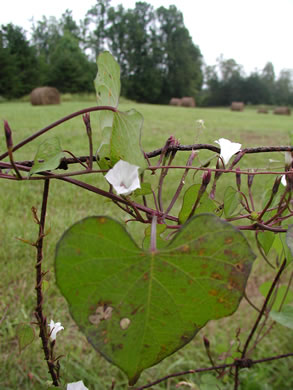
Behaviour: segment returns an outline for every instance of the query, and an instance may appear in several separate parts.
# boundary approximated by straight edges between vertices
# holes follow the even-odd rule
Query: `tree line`
[[[21,27],[12,24],[2,25],[0,29],[0,96],[10,99],[20,97],[30,93],[33,88],[44,85],[54,86],[64,93],[94,92],[93,80],[97,72],[96,57],[101,51],[109,50],[117,60],[121,68],[122,96],[141,102],[167,104],[172,97],[194,96],[199,105],[229,105],[234,99],[254,104],[293,104],[292,74],[285,69],[276,79],[272,63],[268,63],[261,73],[257,72],[245,77],[241,66],[232,59],[226,60],[221,56],[215,66],[205,66],[200,48],[194,44],[188,30],[185,26],[182,13],[172,4],[169,8],[161,7],[156,9],[146,2],[137,2],[133,9],[126,8],[121,4],[116,7],[111,6],[111,0],[96,0],[95,4],[78,24],[73,18],[71,10],[66,10],[60,19],[45,16],[40,20],[32,23],[30,39]]]

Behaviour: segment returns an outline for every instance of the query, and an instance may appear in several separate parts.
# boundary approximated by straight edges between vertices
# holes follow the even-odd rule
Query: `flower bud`
[[[236,168],[236,183],[238,190],[239,191],[240,191],[241,183],[241,174],[239,173],[240,169],[241,168]]]
[[[4,121],[4,126],[6,141],[7,147],[10,151],[13,147],[12,134],[12,132],[8,123],[5,119]]]
[[[289,152],[285,152],[285,164],[286,170],[289,170],[292,164],[293,160],[293,152],[287,151]]]
[[[87,133],[88,135],[91,134],[91,128],[90,119],[90,115],[89,113],[85,113],[82,117],[83,119],[84,125],[85,123]]]
[[[247,178],[247,182],[248,188],[251,188],[253,182],[254,176],[255,175],[251,175],[249,174]]]
[[[206,187],[209,183],[211,179],[211,172],[212,171],[209,170],[205,171],[202,177],[202,185],[204,185]]]
[[[203,336],[203,340],[205,348],[208,349],[210,348],[210,343],[208,339],[206,338],[208,337]]]

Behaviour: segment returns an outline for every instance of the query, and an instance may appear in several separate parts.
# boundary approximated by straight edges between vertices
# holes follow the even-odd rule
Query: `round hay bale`
[[[181,106],[181,99],[177,98],[173,98],[175,97],[171,98],[171,99],[169,103],[169,105],[176,106]]]
[[[195,99],[192,97],[183,97],[181,100],[181,106],[188,107],[195,107],[196,103],[195,105]]]
[[[56,104],[60,104],[60,94],[58,90],[56,88],[52,87],[38,87],[33,90],[30,95],[30,100],[32,105],[43,105]]]
[[[244,103],[242,102],[232,102],[230,107],[232,111],[238,111],[240,112],[244,110]]]
[[[290,111],[289,107],[285,106],[279,106],[281,107],[276,107],[274,111],[274,114],[279,115],[291,115],[291,109]]]

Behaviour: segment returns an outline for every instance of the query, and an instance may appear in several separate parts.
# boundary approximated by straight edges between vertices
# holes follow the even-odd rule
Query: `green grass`
[[[15,333],[18,323],[34,321],[35,298],[34,293],[34,277],[35,249],[16,238],[21,238],[33,243],[36,239],[38,227],[33,221],[31,207],[41,208],[42,181],[18,182],[1,180],[0,209],[0,262],[1,266],[0,299],[0,389],[42,389],[49,378],[40,348],[39,339],[19,355]],[[111,203],[91,193],[87,193],[60,181],[52,181],[51,186],[47,222],[48,235],[45,240],[43,269],[48,270],[49,288],[45,294],[44,310],[49,319],[60,320],[66,329],[57,336],[57,354],[62,354],[61,371],[65,383],[82,379],[90,390],[109,389],[114,378],[117,390],[127,388],[125,376],[99,356],[87,342],[71,319],[65,302],[54,284],[53,257],[56,243],[63,231],[76,221],[86,216],[103,214],[113,216],[121,221],[126,220],[121,210]],[[288,131],[292,130],[292,118],[270,115],[259,115],[252,108],[239,114],[224,108],[210,109],[173,107],[153,105],[140,105],[125,101],[119,108],[124,111],[134,107],[144,115],[144,125],[142,139],[143,148],[147,152],[162,146],[170,135],[174,135],[182,144],[211,143],[222,137],[242,143],[243,147],[278,145],[289,144]],[[256,315],[243,301],[239,311],[231,317],[208,324],[189,345],[153,368],[146,370],[138,383],[142,384],[173,372],[210,365],[201,342],[204,333],[209,339],[215,356],[219,356],[234,338],[237,328],[241,327],[241,340],[245,339]],[[15,144],[50,123],[70,113],[96,104],[86,101],[69,101],[57,106],[33,107],[28,103],[0,103],[0,119],[7,119],[12,129]],[[291,370],[292,359],[261,365],[241,374],[244,383],[241,389],[293,389]],[[32,160],[38,145],[42,140],[54,135],[59,137],[63,148],[72,151],[76,156],[87,154],[87,140],[83,123],[80,117],[58,127],[15,153],[15,160]],[[252,357],[259,358],[281,353],[292,352],[293,336],[277,325]],[[241,166],[250,167],[268,167],[268,158],[280,160],[279,167],[283,166],[283,153],[270,154],[245,156]],[[262,302],[256,286],[271,276],[265,271],[262,275],[263,265],[258,259],[248,289],[249,295],[258,302]],[[173,171],[166,177],[166,190],[162,199],[165,205],[176,188],[176,183],[183,173]],[[174,389],[179,380],[189,380],[199,384],[200,376],[193,375],[189,377],[173,379],[156,387],[158,389]],[[96,150],[101,140],[96,113],[91,113],[91,119]],[[134,223],[128,223],[128,229],[140,243],[144,226],[138,229]],[[88,180],[106,190],[107,184],[101,175],[95,175]],[[196,139],[196,122],[199,118],[205,121],[206,128]],[[186,164],[189,152],[177,153],[175,164]],[[211,156],[211,152],[200,150],[199,155],[201,162]],[[264,190],[261,181],[255,183],[259,195]],[[1,153],[5,150],[4,135],[0,144]],[[193,181],[190,174],[185,186]],[[195,182],[201,182],[199,173],[195,178]],[[146,174],[148,181],[157,179]],[[232,389],[231,383],[226,383],[225,388]],[[234,177],[226,181],[234,183]],[[173,212],[179,211],[179,204]],[[223,196],[220,190],[218,196]]]

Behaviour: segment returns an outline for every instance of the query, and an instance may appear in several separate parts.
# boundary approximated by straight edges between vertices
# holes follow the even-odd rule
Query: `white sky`
[[[162,5],[166,7],[173,4],[183,13],[185,25],[189,31],[194,43],[199,46],[206,64],[211,65],[215,64],[217,58],[222,53],[225,59],[232,58],[239,64],[243,66],[247,74],[256,69],[261,70],[269,60],[273,63],[277,75],[281,69],[293,69],[292,34],[293,0],[180,0],[145,0],[156,8]],[[73,11],[73,17],[77,22],[84,17],[87,11],[95,4],[95,0],[8,0],[1,2],[0,17],[0,25],[10,23],[20,26],[29,32],[31,24],[29,20],[33,17],[35,21],[41,20],[42,15],[60,17],[67,8]],[[136,0],[112,0],[111,5],[123,4],[125,8],[133,8]]]

